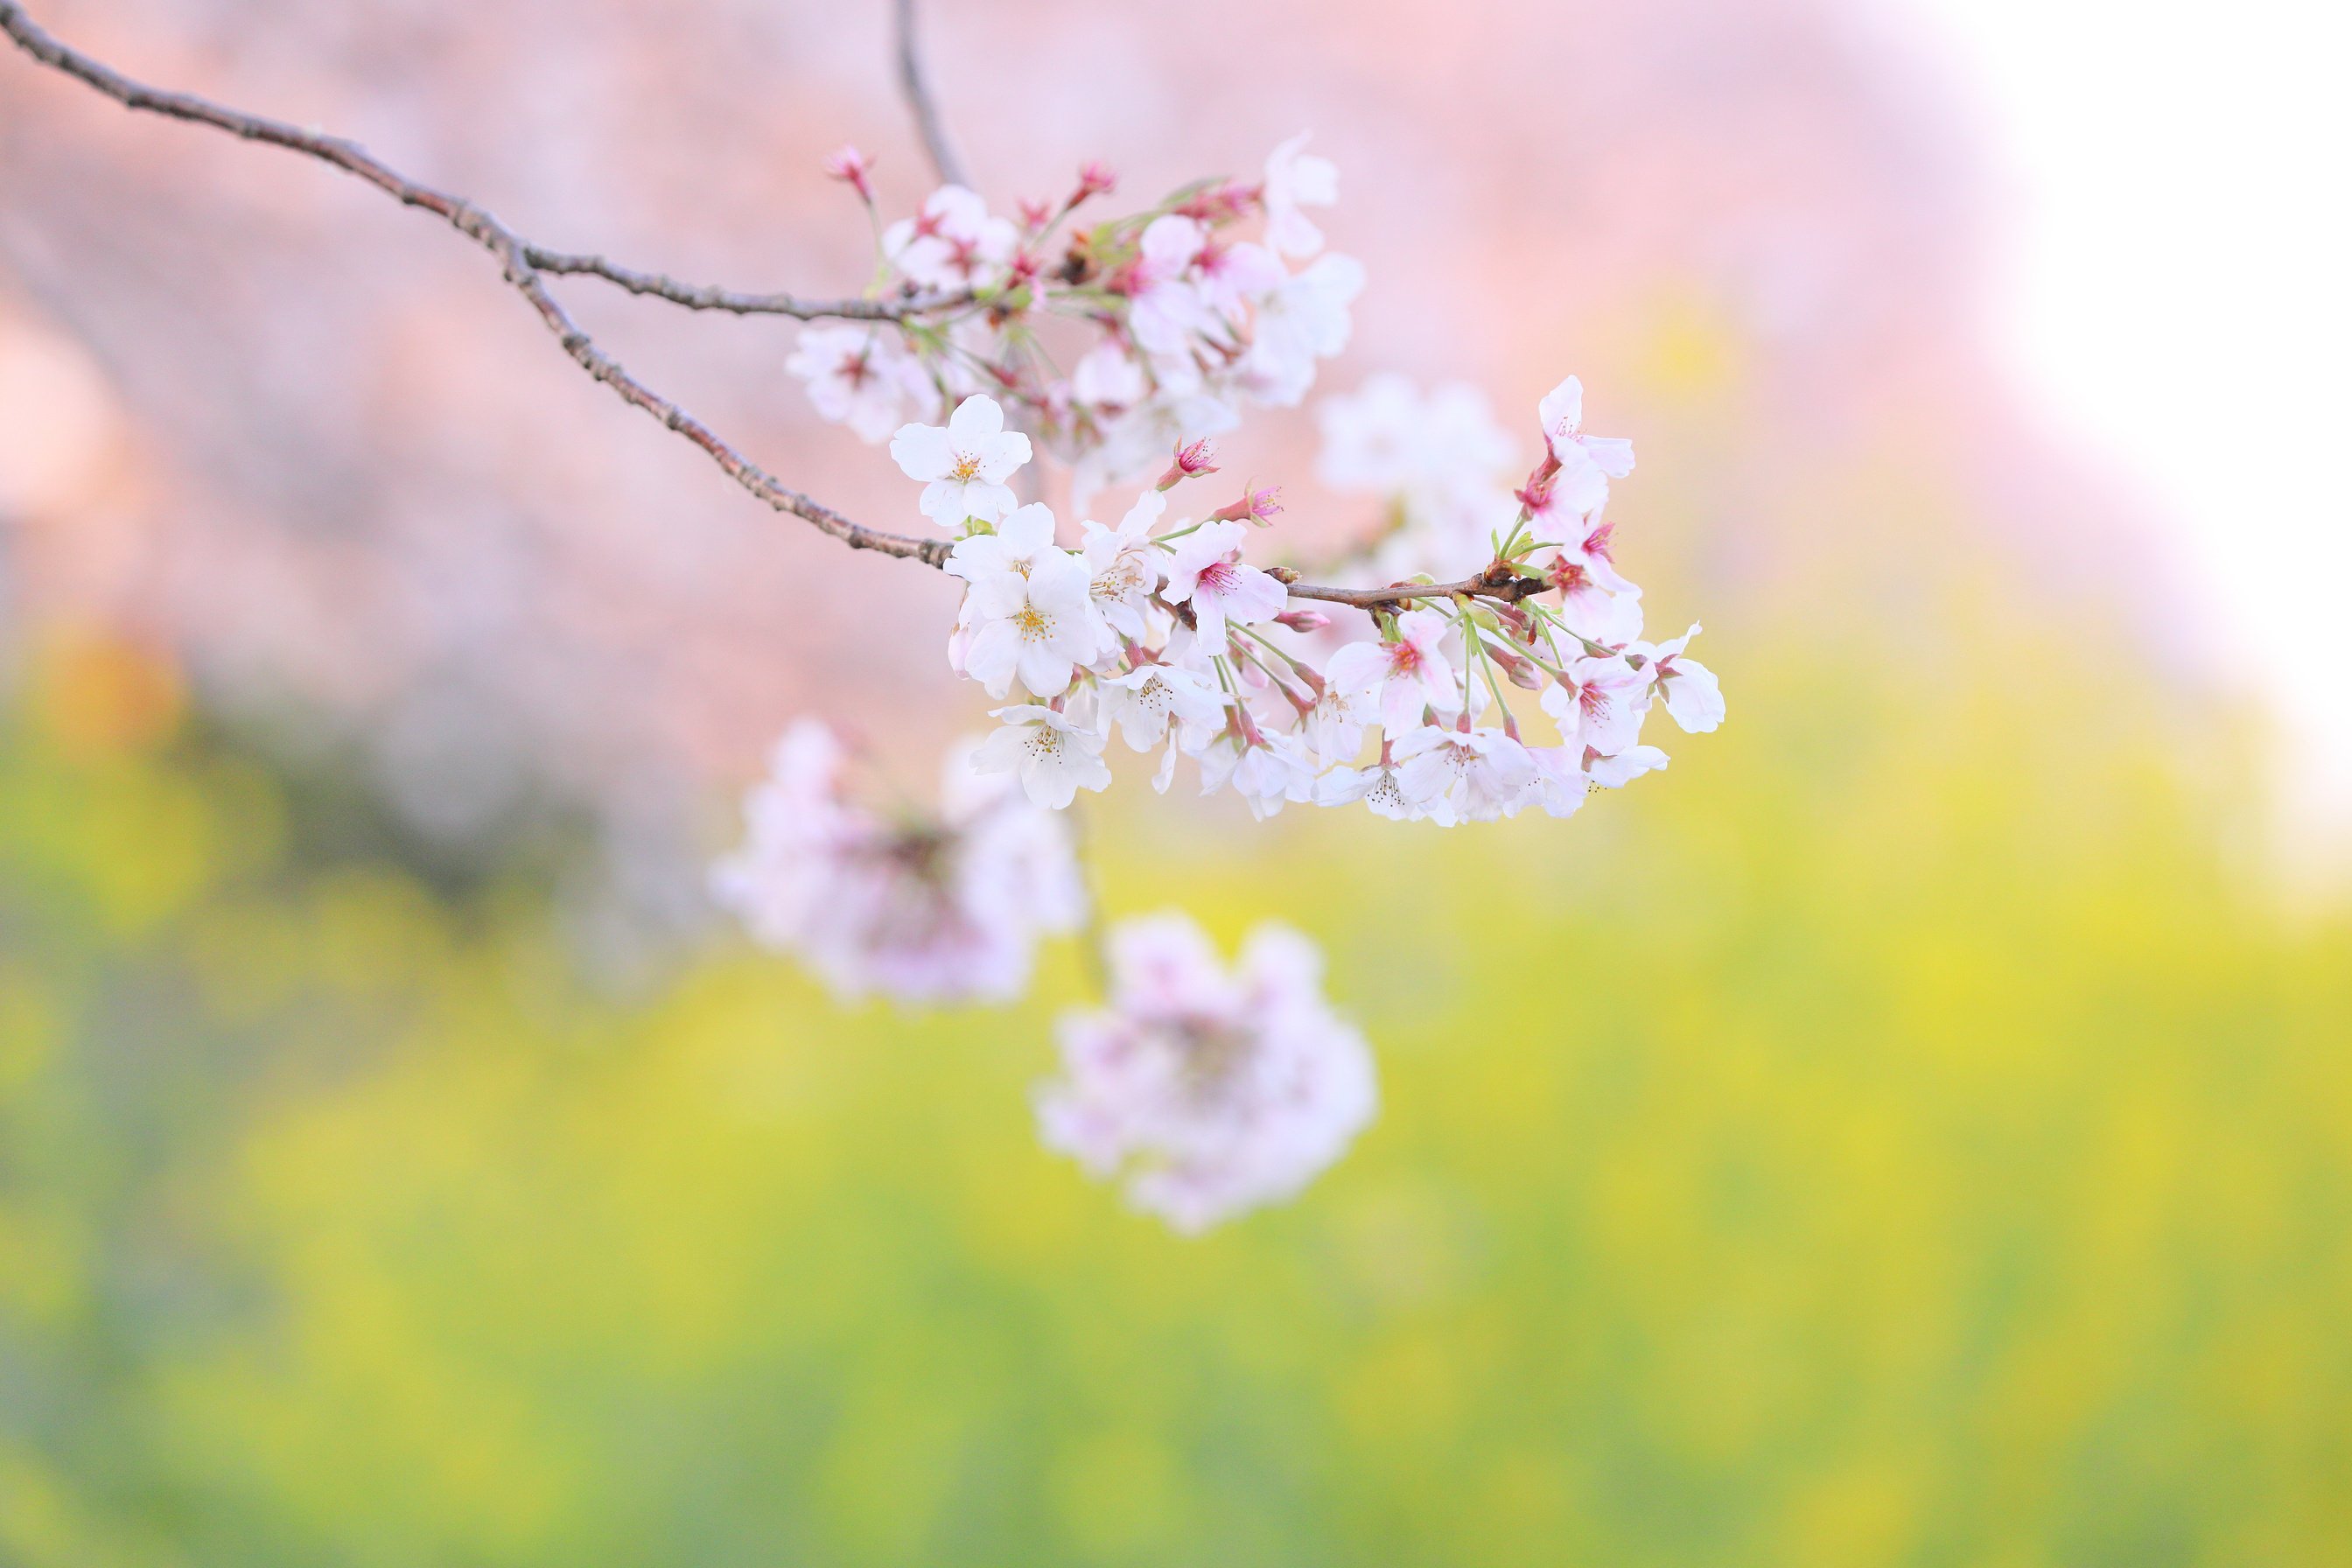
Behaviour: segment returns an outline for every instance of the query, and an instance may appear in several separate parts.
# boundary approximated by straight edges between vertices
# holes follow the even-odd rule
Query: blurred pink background
[[[174,648],[220,701],[332,714],[423,827],[460,839],[490,829],[537,778],[653,838],[670,837],[797,712],[821,711],[917,752],[978,712],[940,659],[953,584],[906,563],[856,555],[741,496],[697,453],[579,374],[477,249],[352,181],[289,154],[141,115],[14,58],[0,78],[0,495],[17,616],[132,623]],[[926,17],[930,64],[957,139],[994,205],[1061,190],[1082,157],[1111,162],[1132,205],[1201,174],[1253,171],[1276,140],[1307,127],[1342,172],[1330,238],[1370,268],[1351,351],[1326,369],[1318,396],[1384,369],[1479,384],[1512,423],[1562,373],[1584,376],[1593,427],[1636,439],[1643,471],[1619,510],[1659,617],[1704,605],[1719,651],[1756,628],[1864,627],[1916,637],[1907,606],[1957,572],[2015,587],[2123,583],[2119,609],[2144,628],[2165,596],[2158,549],[2021,420],[1983,350],[1986,187],[1943,74],[1883,13],[1824,0],[1689,0],[1660,5],[940,3]],[[878,154],[885,209],[904,211],[930,184],[889,77],[887,7],[719,0],[299,5],[278,0],[48,0],[37,19],[135,77],[353,136],[413,176],[474,197],[537,240],[741,288],[853,292],[867,266],[865,223],[818,162],[844,139]],[[886,454],[818,421],[782,369],[794,322],[706,318],[571,280],[561,290],[611,351],[789,480],[882,527],[920,526]],[[1286,534],[1304,555],[1362,521],[1312,483],[1312,402],[1226,444],[1226,468],[1286,487]]]

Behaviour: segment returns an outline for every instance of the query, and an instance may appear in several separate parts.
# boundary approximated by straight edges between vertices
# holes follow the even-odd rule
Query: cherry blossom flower
[[[1627,583],[1620,591],[1605,587],[1595,574],[1596,566],[1622,584],[1607,554],[1609,525],[1602,524],[1586,538],[1598,541],[1599,555],[1584,549],[1558,554],[1543,565],[1546,582],[1560,595],[1559,616],[1563,625],[1579,637],[1606,647],[1623,647],[1639,637],[1643,623],[1640,589]]]
[[[1635,468],[1632,442],[1623,439],[1590,437],[1581,434],[1582,388],[1577,376],[1565,377],[1538,405],[1538,415],[1552,459],[1560,466],[1550,482],[1560,505],[1577,515],[1591,514],[1607,502],[1609,479],[1627,478]]]
[[[1418,479],[1425,455],[1421,439],[1423,426],[1421,396],[1411,380],[1399,373],[1384,372],[1368,378],[1354,394],[1336,395],[1322,399],[1316,412],[1324,444],[1318,463],[1318,478],[1334,489],[1396,493]],[[1507,447],[1502,460],[1509,460]]]
[[[1399,765],[1398,786],[1409,801],[1444,801],[1463,820],[1484,820],[1517,813],[1536,784],[1535,765],[1525,745],[1498,731],[1487,729],[1453,730],[1432,725],[1411,731],[1395,741],[1394,754]]]
[[[1260,1205],[1288,1199],[1340,1156],[1377,1110],[1376,1079],[1370,1050],[1360,1033],[1335,1016],[1320,993],[1320,958],[1307,940],[1284,927],[1263,924],[1248,938],[1231,973],[1191,920],[1172,913],[1120,922],[1109,938],[1110,995],[1104,1010],[1066,1015],[1060,1025],[1062,1075],[1040,1088],[1037,1103],[1041,1136],[1048,1147],[1072,1155],[1097,1178],[1119,1180],[1130,1203],[1190,1234]]]
[[[903,276],[923,286],[941,289],[968,289],[1002,272],[1018,247],[1018,231],[1011,220],[989,216],[983,197],[963,186],[950,184],[940,187],[925,199],[918,218],[898,220],[883,232],[883,253]]]
[[[1631,651],[1647,657],[1655,689],[1680,728],[1690,733],[1711,732],[1722,723],[1726,710],[1717,679],[1706,667],[1683,656],[1689,641],[1702,630],[1695,622],[1682,637],[1655,647],[1636,643]]]
[[[868,826],[838,800],[839,777],[845,759],[840,742],[824,724],[805,720],[792,724],[771,750],[768,777],[746,795],[747,847],[713,868],[710,887],[719,901],[740,916],[755,940],[774,948],[796,945],[814,911],[821,907],[835,858],[866,835]]]
[[[1366,730],[1380,720],[1375,699],[1364,692],[1343,686],[1334,674],[1326,679],[1303,718],[1303,724],[1314,755],[1325,763],[1343,763],[1354,758],[1361,749]]]
[[[870,181],[872,161],[853,144],[844,143],[824,160],[823,170],[827,176],[848,184],[870,207],[874,200]]]
[[[877,991],[906,1002],[1007,1001],[1025,989],[1038,938],[1075,930],[1085,914],[1085,890],[1061,820],[1024,799],[1012,782],[974,773],[969,743],[951,751],[945,764],[940,812],[932,819],[887,821],[846,800],[841,793],[843,749],[823,724],[803,720],[774,748],[771,776],[746,797],[747,842],[711,870],[712,896],[741,917],[756,942],[802,957],[845,997]]]
[[[1094,345],[1072,368],[1070,391],[1073,402],[1094,408],[1117,412],[1131,408],[1144,402],[1150,395],[1150,385],[1141,363],[1116,339],[1106,339]]]
[[[996,698],[1005,696],[1014,677],[1030,694],[1045,700],[1058,697],[1068,689],[1075,668],[1090,663],[1096,656],[1097,631],[1085,566],[1069,552],[1049,546],[1032,559],[1026,571],[997,571],[983,575],[970,588],[971,632],[963,649],[963,669]]]
[[[1376,702],[1381,724],[1393,735],[1419,725],[1424,706],[1446,714],[1459,710],[1463,700],[1457,677],[1441,647],[1449,623],[1433,610],[1411,610],[1395,618],[1396,635],[1392,640],[1352,643],[1338,650],[1328,662],[1328,680],[1333,687],[1363,695]]]
[[[1540,700],[1544,710],[1555,719],[1564,742],[1572,747],[1612,756],[1637,741],[1648,702],[1649,675],[1620,657],[1600,658],[1585,657],[1570,662],[1564,671],[1566,679],[1547,687]]]
[[[1072,487],[1075,505],[1083,509],[1096,492],[1105,486],[1139,478],[1173,447],[1221,434],[1238,426],[1242,415],[1230,400],[1201,390],[1173,391],[1164,383],[1160,390],[1100,429],[1097,441],[1073,465]]]
[[[1055,811],[1067,807],[1079,788],[1097,792],[1108,787],[1111,775],[1101,755],[1105,737],[1049,708],[1032,704],[1011,706],[991,711],[1003,726],[984,741],[974,754],[974,766],[982,773],[1016,773],[1030,801]]]
[[[1351,334],[1350,306],[1365,284],[1362,267],[1349,257],[1325,255],[1305,270],[1274,285],[1257,297],[1255,339],[1242,366],[1244,383],[1260,401],[1273,406],[1297,406],[1313,383],[1318,360],[1343,353]]]
[[[1150,601],[1160,582],[1159,553],[1150,538],[1168,503],[1165,493],[1155,489],[1143,492],[1115,530],[1089,520],[1084,523],[1082,549],[1093,606],[1099,620],[1112,634],[1139,641],[1150,636]]]
[[[1330,769],[1318,778],[1315,798],[1318,805],[1332,806],[1361,801],[1374,813],[1392,820],[1409,820],[1426,815],[1429,803],[1419,803],[1407,796],[1398,766],[1384,760],[1364,769],[1343,765]],[[1452,814],[1447,810],[1444,818],[1450,822]]]
[[[1257,624],[1281,613],[1288,599],[1286,588],[1264,571],[1240,563],[1240,554],[1250,532],[1245,524],[1227,521],[1207,522],[1174,544],[1162,596],[1171,604],[1191,604],[1202,642],[1213,652],[1223,647],[1228,621],[1243,625]]]
[[[902,422],[908,408],[926,416],[937,408],[937,393],[917,360],[906,351],[896,328],[850,323],[821,323],[803,327],[794,352],[786,361],[787,371],[804,381],[812,404],[825,420],[846,425],[864,440],[878,443]]]
[[[891,454],[908,478],[927,482],[919,505],[923,514],[944,528],[958,530],[973,518],[991,524],[1006,517],[1015,507],[1017,499],[1004,481],[1031,459],[1031,443],[1025,434],[1004,431],[1002,407],[990,396],[977,395],[965,399],[952,413],[945,427],[911,423],[900,428],[891,440]]]
[[[1194,292],[1206,309],[1235,327],[1247,321],[1250,304],[1286,285],[1292,278],[1285,265],[1266,247],[1246,242],[1225,244],[1206,243],[1195,257],[1190,277]]]
[[[1374,561],[1375,570],[1391,578],[1423,572],[1455,577],[1477,569],[1491,552],[1490,535],[1511,510],[1510,489],[1503,477],[1514,460],[1513,445],[1478,389],[1460,383],[1443,384],[1423,395],[1405,376],[1385,373],[1370,377],[1352,395],[1325,398],[1317,410],[1324,442],[1318,474],[1334,489],[1373,492],[1389,500],[1402,526],[1391,531]]]
[[[1202,676],[1169,663],[1146,664],[1122,675],[1104,678],[1098,684],[1102,722],[1106,733],[1116,723],[1131,751],[1148,752],[1166,739],[1172,725],[1181,724],[1202,730],[1222,724],[1227,699]]]
[[[1614,562],[1614,524],[1595,514],[1579,520],[1544,542],[1557,543],[1559,569],[1579,571],[1594,584],[1612,594],[1638,599],[1642,591],[1621,574]]]
[[[1304,205],[1329,206],[1338,200],[1338,173],[1335,165],[1326,159],[1303,153],[1311,133],[1303,132],[1279,144],[1269,157],[1265,171],[1262,197],[1265,211],[1267,244],[1279,254],[1302,258],[1316,255],[1323,247],[1324,237],[1318,226],[1300,210]]]
[[[968,535],[956,542],[943,569],[974,585],[992,576],[1008,574],[1026,578],[1047,555],[1059,552],[1055,542],[1055,521],[1051,509],[1041,503],[1031,503],[1016,508],[990,532]]]
[[[1647,773],[1664,769],[1670,762],[1666,752],[1654,745],[1633,745],[1613,757],[1588,753],[1584,759],[1586,773],[1595,784],[1609,788],[1621,788],[1633,778]]]
[[[1211,310],[1189,275],[1207,237],[1198,221],[1177,214],[1156,218],[1141,234],[1138,256],[1124,279],[1129,302],[1129,327],[1139,345],[1154,354],[1181,354],[1190,335],[1212,324]]]
[[[1278,814],[1286,803],[1312,801],[1318,778],[1316,763],[1302,740],[1288,731],[1255,732],[1237,729],[1229,731],[1202,751],[1202,794],[1213,794],[1229,785],[1243,798],[1255,818],[1264,820]]]
[[[1528,754],[1535,769],[1534,802],[1557,819],[1570,816],[1584,805],[1592,784],[1581,767],[1582,753],[1571,745],[1548,748],[1528,748]]]

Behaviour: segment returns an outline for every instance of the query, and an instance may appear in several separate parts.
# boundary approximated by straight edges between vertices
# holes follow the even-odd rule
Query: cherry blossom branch
[[[950,547],[945,540],[910,538],[867,528],[772,477],[675,403],[628,374],[580,328],[544,285],[541,257],[553,261],[545,270],[590,272],[641,292],[663,292],[655,279],[588,258],[567,257],[539,250],[473,203],[406,178],[352,142],[229,109],[190,94],[162,90],[136,82],[52,37],[29,19],[16,0],[0,0],[0,28],[33,59],[81,81],[131,110],[154,113],[303,153],[358,176],[404,205],[432,213],[499,258],[507,282],[526,299],[575,363],[630,404],[699,447],[740,486],[778,511],[795,515],[849,545],[941,566]],[[690,297],[698,292],[671,285]]]
[[[1484,598],[1512,605],[1545,591],[1549,585],[1544,580],[1526,576],[1498,561],[1475,576],[1451,583],[1430,584],[1404,583],[1376,588],[1350,588],[1299,583],[1294,569],[1277,567],[1268,573],[1285,584],[1291,597],[1335,603],[1370,611],[1400,606],[1422,599]]]
[[[600,256],[563,253],[530,243],[473,202],[409,179],[352,142],[223,106],[195,95],[151,88],[58,41],[28,18],[17,0],[0,0],[0,28],[32,59],[89,85],[128,108],[199,125],[305,154],[366,181],[405,205],[430,212],[499,259],[508,283],[526,299],[575,363],[628,403],[700,447],[735,483],[777,511],[797,516],[850,546],[943,567],[953,545],[948,539],[911,537],[866,527],[774,478],[672,400],[631,375],[580,327],[545,286],[545,274],[593,276],[635,294],[656,297],[694,310],[892,321],[970,302],[969,291],[903,297],[894,300],[808,300],[787,294],[748,294],[693,284],[618,265]],[[1276,571],[1292,598],[1324,601],[1370,611],[1401,607],[1418,600],[1466,596],[1515,604],[1544,586],[1497,563],[1477,576],[1454,583],[1351,588],[1302,583],[1287,568]],[[901,79],[932,155],[950,179],[960,171],[926,86],[914,44],[912,0],[899,0]]]
[[[825,319],[894,321],[960,308],[974,302],[970,291],[903,296],[897,299],[809,299],[785,292],[760,293],[731,290],[714,286],[688,284],[665,274],[640,271],[616,264],[600,255],[563,253],[528,244],[523,248],[524,258],[541,273],[594,277],[633,294],[660,299],[695,311],[721,311],[740,315],[776,314],[805,321]]]
[[[915,119],[929,161],[941,181],[950,185],[970,185],[965,171],[950,141],[928,80],[919,47],[915,0],[896,0],[895,17],[898,77],[901,91]]]

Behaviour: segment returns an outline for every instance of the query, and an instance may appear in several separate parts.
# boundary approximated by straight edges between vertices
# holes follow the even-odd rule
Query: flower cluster
[[[1515,486],[1515,444],[1475,389],[1377,377],[1320,406],[1325,482],[1381,497],[1385,516],[1348,563],[1385,587],[1312,588],[1290,567],[1250,560],[1254,539],[1281,510],[1275,490],[1250,487],[1214,510],[1178,508],[1218,470],[1208,437],[1234,426],[1245,403],[1295,407],[1347,338],[1360,268],[1330,254],[1307,209],[1331,202],[1337,176],[1297,139],[1278,149],[1256,183],[1202,182],[1135,216],[1076,227],[1071,216],[1113,184],[1091,165],[1064,198],[1003,217],[961,186],[936,190],[914,216],[875,226],[881,318],[808,326],[791,363],[822,414],[880,442],[919,491],[912,509],[951,539],[944,566],[965,584],[947,660],[995,700],[996,731],[953,760],[942,821],[894,826],[842,800],[838,749],[821,729],[796,728],[750,806],[751,843],[717,873],[717,888],[765,941],[803,952],[839,985],[927,999],[1010,996],[1024,984],[1036,937],[1076,924],[1083,900],[1057,811],[1109,784],[1112,743],[1157,757],[1160,790],[1189,761],[1205,795],[1231,788],[1261,817],[1302,802],[1450,825],[1539,809],[1559,817],[1668,761],[1643,730],[1661,706],[1687,732],[1716,729],[1725,711],[1716,677],[1688,655],[1692,635],[1644,641],[1642,591],[1619,570],[1610,492],[1634,469],[1632,444],[1584,431],[1582,385],[1567,377],[1537,407],[1541,453]],[[1315,950],[1288,930],[1261,927],[1231,971],[1184,916],[1127,921],[1108,938],[1107,1005],[1064,1018],[1061,1074],[1037,1100],[1044,1139],[1187,1232],[1294,1193],[1339,1156],[1374,1112],[1374,1075],[1365,1041],[1323,1002]],[[1069,468],[1073,532],[1015,483],[1042,454]],[[830,166],[874,210],[866,162],[845,148]],[[1160,468],[1123,510],[1094,501]],[[1364,612],[1344,629],[1319,604]]]
[[[1038,937],[1076,930],[1085,916],[1087,897],[1062,819],[1030,804],[1003,779],[974,772],[970,744],[947,758],[940,811],[931,819],[888,819],[849,800],[843,794],[844,748],[825,726],[806,719],[793,724],[773,748],[770,776],[746,798],[746,843],[711,872],[713,896],[742,919],[756,941],[799,955],[845,995],[874,992],[919,1002],[1008,1001],[1025,990]]]
[[[804,383],[819,413],[877,442],[908,416],[922,421],[981,391],[1013,406],[1018,425],[1074,468],[1078,493],[1139,478],[1169,447],[1233,428],[1247,403],[1296,407],[1312,386],[1319,361],[1344,349],[1363,271],[1353,259],[1323,252],[1323,237],[1305,210],[1334,201],[1338,176],[1329,162],[1306,153],[1303,135],[1278,147],[1255,182],[1202,181],[1176,191],[1149,211],[1081,226],[1073,215],[1115,185],[1108,172],[1089,164],[1060,201],[1023,205],[1018,220],[991,214],[982,197],[957,184],[934,190],[914,216],[877,227],[877,298],[921,305],[897,321],[815,323],[804,329],[787,367]],[[846,148],[829,165],[872,207],[865,161]]]
[[[907,425],[891,446],[907,476],[923,483],[921,511],[959,534],[946,568],[968,584],[948,651],[951,667],[1006,703],[976,765],[1018,775],[1033,801],[1056,809],[1111,779],[1104,753],[1113,732],[1137,752],[1162,751],[1156,782],[1165,789],[1181,755],[1197,763],[1205,793],[1230,786],[1262,817],[1292,802],[1364,803],[1381,816],[1446,823],[1514,816],[1529,806],[1569,816],[1593,787],[1616,787],[1667,760],[1640,739],[1645,717],[1660,702],[1685,731],[1713,730],[1723,714],[1715,676],[1686,654],[1691,633],[1660,646],[1642,641],[1641,592],[1615,568],[1612,525],[1602,520],[1610,482],[1633,469],[1631,444],[1581,432],[1581,386],[1571,376],[1540,404],[1546,451],[1517,494],[1517,514],[1479,575],[1452,594],[1404,595],[1374,606],[1377,637],[1332,645],[1327,616],[1292,603],[1291,580],[1244,559],[1253,527],[1279,511],[1270,490],[1251,491],[1200,521],[1167,515],[1177,486],[1215,471],[1204,442],[1188,443],[1115,526],[1087,520],[1076,546],[1062,545],[1050,508],[1019,504],[1007,481],[1031,458],[1031,445],[985,395],[965,400],[944,426]],[[1412,489],[1434,471],[1427,457],[1394,457],[1342,416],[1332,421],[1357,465]],[[1528,744],[1504,691],[1507,684],[1536,692],[1558,735],[1555,745]],[[1391,393],[1379,392],[1373,415],[1389,421]]]
[[[1173,913],[1121,922],[1109,939],[1110,994],[1105,1009],[1066,1016],[1060,1028],[1062,1076],[1041,1089],[1037,1107],[1044,1140],[1102,1178],[1121,1178],[1131,1202],[1189,1233],[1255,1206],[1288,1198],[1338,1158],[1375,1113],[1376,1093],[1372,1059],[1361,1035],[1332,1013],[1320,994],[1318,956],[1310,943],[1285,927],[1264,924],[1247,940],[1229,973],[1197,925]]]

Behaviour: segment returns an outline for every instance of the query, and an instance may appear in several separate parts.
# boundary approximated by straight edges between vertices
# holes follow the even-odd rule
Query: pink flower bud
[[[1055,209],[1046,202],[1023,198],[1017,204],[1022,228],[1033,232],[1043,230],[1055,216]]]
[[[1101,161],[1088,161],[1080,168],[1078,185],[1069,203],[1073,206],[1095,195],[1108,195],[1117,188],[1117,174]]]
[[[1508,679],[1526,689],[1539,690],[1545,681],[1541,671],[1528,660],[1487,643],[1486,647],[1486,656],[1501,668]]]
[[[1201,193],[1173,210],[1180,215],[1192,217],[1206,226],[1213,228],[1236,220],[1255,208],[1260,199],[1260,188],[1229,183]]]
[[[1275,617],[1276,623],[1298,633],[1312,633],[1323,630],[1331,624],[1329,616],[1312,608],[1297,608],[1286,611]]]
[[[1246,490],[1241,500],[1211,514],[1211,521],[1246,521],[1261,526],[1268,526],[1272,518],[1283,510],[1278,501],[1279,489],[1274,486],[1264,489]]]
[[[1166,490],[1185,479],[1216,472],[1213,451],[1208,439],[1204,437],[1176,447],[1171,466],[1155,483],[1158,489]]]
[[[869,206],[874,200],[868,177],[873,163],[854,145],[845,143],[826,157],[823,163],[824,172],[830,177],[850,184]]]

